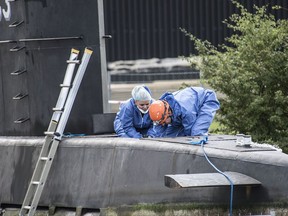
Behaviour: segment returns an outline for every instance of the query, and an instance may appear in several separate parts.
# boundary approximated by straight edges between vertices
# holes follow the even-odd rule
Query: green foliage
[[[288,20],[276,20],[274,16],[267,13],[267,6],[259,7],[254,6],[256,13],[250,13],[241,4],[236,1],[232,1],[235,6],[239,9],[240,13],[231,15],[229,19],[224,21],[228,28],[232,29],[234,34],[226,39],[228,45],[219,45],[216,47],[209,42],[200,40],[193,35],[182,29],[182,30],[195,44],[198,54],[202,59],[201,63],[197,65],[201,72],[201,79],[214,89],[218,93],[224,96],[220,98],[221,108],[217,115],[217,120],[224,126],[220,129],[227,133],[237,133],[252,134],[253,141],[264,142],[270,142],[277,143],[284,151],[288,152],[288,41]],[[186,58],[192,65],[194,64],[192,56]],[[282,9],[278,6],[273,9]]]

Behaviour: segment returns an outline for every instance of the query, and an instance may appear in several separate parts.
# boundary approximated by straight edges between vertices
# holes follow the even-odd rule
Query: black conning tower
[[[108,89],[106,67],[103,10],[103,0],[92,0],[80,1],[76,0],[62,1],[57,0],[27,1],[18,0],[1,4],[0,39],[0,123],[0,136],[21,136],[42,135],[47,128],[52,115],[52,109],[55,105],[60,91],[59,85],[62,83],[66,68],[66,61],[69,57],[71,48],[75,48],[83,52],[85,47],[91,47],[93,53],[78,93],[65,131],[73,133],[83,133],[88,134],[93,132],[92,114],[102,113],[108,110]]]

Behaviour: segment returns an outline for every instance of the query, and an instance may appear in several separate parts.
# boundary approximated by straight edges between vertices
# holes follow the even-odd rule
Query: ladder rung
[[[30,182],[29,187],[27,191],[20,212],[21,215],[24,209],[29,210],[28,215],[34,215],[44,187],[51,166],[58,146],[62,138],[65,127],[67,123],[68,118],[82,79],[91,55],[93,51],[85,47],[85,52],[83,56],[81,61],[77,60],[76,61],[79,51],[73,49],[73,55],[71,55],[67,63],[72,65],[68,65],[63,83],[59,86],[66,87],[70,87],[69,82],[71,81],[75,64],[81,63],[74,78],[73,83],[71,89],[61,89],[57,103],[55,108],[52,109],[55,111],[64,111],[61,114],[61,118],[58,118],[60,113],[53,113],[52,119],[48,129],[44,134],[50,136],[45,138],[45,142],[41,150],[41,155],[38,160],[32,176],[33,181]],[[49,155],[45,154],[47,149],[47,145],[51,145]],[[40,180],[34,176],[39,176],[40,172],[42,172]],[[33,186],[38,188],[34,190]],[[65,105],[61,105],[63,101]],[[32,204],[30,202],[32,197]],[[59,119],[61,121],[58,123]]]
[[[51,132],[47,131],[45,132],[44,133],[44,134],[50,136],[54,136],[58,137],[62,135],[58,132]]]
[[[31,183],[34,185],[39,185],[41,183],[38,181],[32,181]]]
[[[46,135],[53,136],[54,136],[54,133],[56,132],[51,132],[47,131],[43,133]]]
[[[51,110],[56,111],[63,111],[65,109],[63,108],[58,108],[56,107]]]
[[[70,63],[79,64],[81,62],[78,60],[67,60],[67,63],[70,64]]]
[[[69,88],[73,85],[61,84],[60,84],[60,87],[65,87]]]

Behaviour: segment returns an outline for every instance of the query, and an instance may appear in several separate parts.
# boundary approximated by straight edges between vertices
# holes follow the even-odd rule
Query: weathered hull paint
[[[66,207],[101,208],[142,203],[174,203],[185,202],[223,204],[229,203],[230,195],[230,187],[222,187],[183,189],[171,189],[164,186],[164,175],[171,174],[199,173],[216,172],[206,160],[200,146],[188,144],[190,138],[161,139],[157,140],[149,139],[128,139],[111,136],[87,136],[81,137],[65,138],[60,144],[38,206],[53,206]],[[208,142],[205,146],[205,151],[213,164],[221,170],[237,172],[253,177],[263,184],[259,187],[235,187],[233,201],[235,205],[283,201],[288,200],[288,186],[286,182],[288,178],[288,156],[282,152],[265,147],[246,148],[236,147],[236,138],[232,136],[216,136],[210,136]],[[40,152],[41,146],[44,142],[44,137],[0,137],[0,203],[17,205],[22,203],[37,160]]]

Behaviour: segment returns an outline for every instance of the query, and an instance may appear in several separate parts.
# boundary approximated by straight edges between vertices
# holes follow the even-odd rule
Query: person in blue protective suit
[[[154,132],[152,119],[151,121],[148,111],[150,104],[155,100],[151,96],[151,90],[146,86],[142,85],[138,85],[133,88],[132,93],[132,97],[119,106],[119,110],[116,115],[114,122],[114,129],[118,136],[123,137],[137,138],[148,137],[154,137]]]
[[[208,130],[212,122],[216,112],[220,108],[220,104],[214,91],[200,87],[190,87],[177,91],[173,93],[166,93],[161,96],[160,99],[152,103],[149,109],[149,114],[155,125],[162,125],[162,127],[158,128],[156,136],[159,137],[166,137],[189,136],[203,136],[208,135]]]

